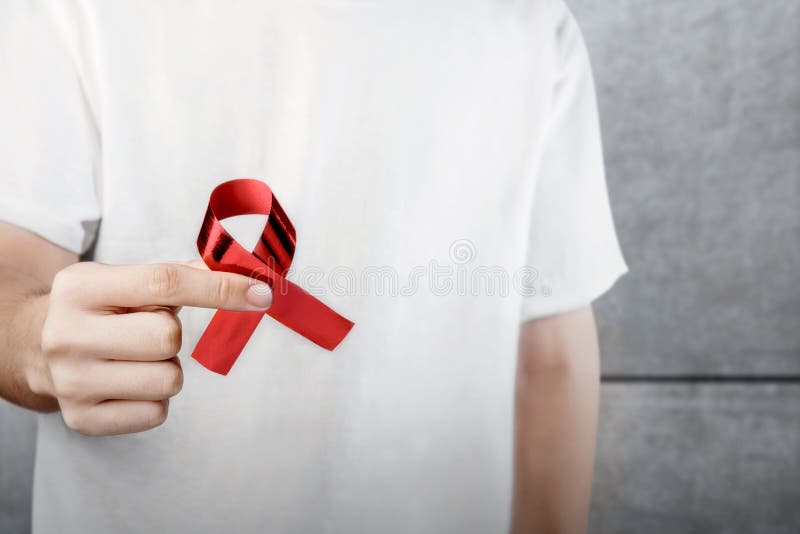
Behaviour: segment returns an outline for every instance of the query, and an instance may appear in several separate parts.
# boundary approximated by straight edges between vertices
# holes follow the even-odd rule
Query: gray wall
[[[592,533],[792,533],[800,531],[800,0],[571,0],[592,52],[605,135],[609,184],[621,241],[632,272],[597,307],[604,357],[602,423],[591,523]],[[0,402],[0,533],[27,531],[34,428],[30,417]]]
[[[583,28],[593,58],[605,136],[608,177],[619,233],[632,272],[597,307],[604,355],[602,421],[591,521],[592,533],[800,533],[800,0],[571,0],[572,7]]]

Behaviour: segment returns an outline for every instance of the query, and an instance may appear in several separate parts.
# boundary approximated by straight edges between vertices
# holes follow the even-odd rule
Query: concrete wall
[[[592,533],[800,533],[800,87],[800,2],[795,0],[572,0],[570,4],[582,26],[593,58],[603,122],[609,184],[621,241],[632,272],[597,306],[604,357],[602,421],[591,521]]]
[[[800,177],[800,0],[571,0],[571,5],[582,26],[593,57],[605,135],[609,184],[622,243],[632,271],[597,307],[604,355],[603,417],[591,520],[593,533],[792,533],[800,531]],[[30,417],[0,402],[0,532],[14,533],[27,531],[34,428]]]

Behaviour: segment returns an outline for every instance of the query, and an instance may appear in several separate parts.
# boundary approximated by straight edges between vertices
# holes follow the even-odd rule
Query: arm
[[[37,371],[41,372],[40,336],[46,313],[50,287],[55,274],[60,270],[78,261],[77,255],[59,247],[36,235],[9,224],[0,222],[0,345],[0,370],[0,396],[23,407],[39,411],[53,411],[59,408],[54,398],[32,392],[29,385],[29,375]]]
[[[514,504],[512,530],[513,534],[534,533],[581,533],[586,531],[595,449],[599,390],[599,352],[593,315],[590,307],[522,324],[520,335],[516,391]]]
[[[178,393],[182,386],[183,376],[177,357],[181,344],[181,326],[175,310],[182,305],[243,311],[266,311],[272,300],[268,289],[245,276],[210,271],[176,263],[118,266],[78,261],[76,255],[18,227],[0,223],[0,372],[0,396],[27,408],[42,411],[60,410],[67,426],[87,435],[105,435],[136,432],[160,425],[166,419],[168,399]]]

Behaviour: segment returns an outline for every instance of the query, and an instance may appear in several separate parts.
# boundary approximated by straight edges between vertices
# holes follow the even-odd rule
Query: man
[[[562,0],[438,2],[87,2],[13,0],[0,7],[0,125],[0,226],[3,398],[39,412],[33,532],[499,532],[579,532],[585,529],[594,449],[598,385],[598,351],[590,304],[625,271],[608,206],[591,72],[581,34]],[[292,278],[357,325],[332,354],[268,318],[262,320],[228,377],[213,374],[188,357],[215,309],[261,311],[271,304],[270,292],[244,276],[210,271],[184,261],[197,257],[194,243],[211,188],[238,175],[256,177],[269,183],[299,231]],[[372,282],[387,278],[389,290]]]

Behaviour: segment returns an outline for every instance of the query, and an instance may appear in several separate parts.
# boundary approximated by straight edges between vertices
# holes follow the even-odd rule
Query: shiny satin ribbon
[[[225,182],[216,187],[211,194],[207,211],[197,241],[200,255],[211,270],[231,272],[256,278],[270,286],[273,292],[273,305],[265,312],[242,312],[218,310],[202,335],[192,355],[197,361],[210,370],[224,375],[228,373],[265,313],[325,349],[332,350],[346,337],[354,323],[343,317],[285,277],[293,258],[296,241],[296,232],[288,217],[267,185],[259,180],[244,178]],[[229,217],[248,214],[261,214],[269,217],[254,251],[249,252],[234,240],[219,221]]]

